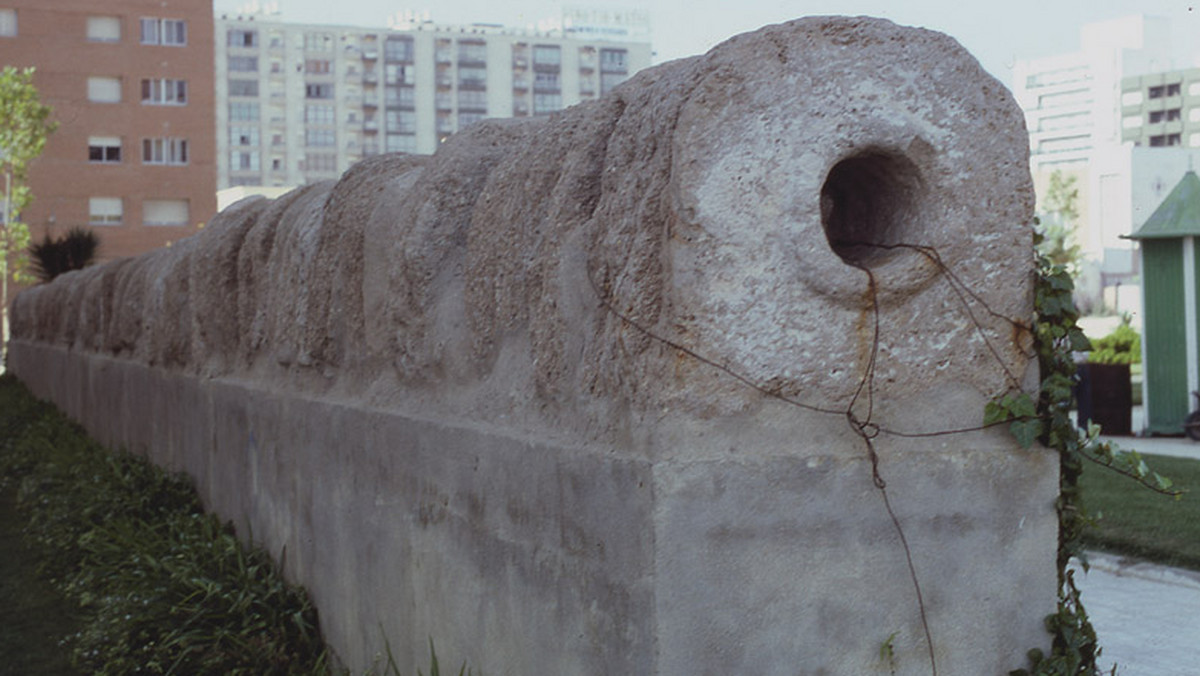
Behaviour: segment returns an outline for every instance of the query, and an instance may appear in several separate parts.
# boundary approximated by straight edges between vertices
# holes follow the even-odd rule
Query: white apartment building
[[[1121,90],[1123,78],[1169,69],[1172,59],[1168,19],[1138,15],[1084,25],[1080,32],[1080,49],[1074,52],[1016,62],[1013,73],[1013,94],[1025,113],[1030,137],[1031,169],[1036,177],[1055,169],[1078,170],[1085,167],[1093,148],[1121,143]]]
[[[392,29],[286,23],[268,14],[216,18],[216,72],[218,189],[234,186],[291,186],[336,177],[365,156],[397,151],[431,154],[448,135],[482,118],[542,115],[602,95],[651,62],[650,43],[576,39],[576,32],[517,30],[493,25],[447,26],[415,21]]]
[[[1178,56],[1172,49],[1170,25],[1168,19],[1138,15],[1084,25],[1080,32],[1080,48],[1073,52],[1016,62],[1013,73],[1013,94],[1025,113],[1030,142],[1030,165],[1039,200],[1044,195],[1053,171],[1075,177],[1079,193],[1076,238],[1084,253],[1082,276],[1076,280],[1077,298],[1086,310],[1115,305],[1111,301],[1121,286],[1127,287],[1120,293],[1135,292],[1136,270],[1132,244],[1120,236],[1129,234],[1130,215],[1128,163],[1115,161],[1130,154],[1121,150],[1127,131],[1123,126],[1123,84],[1151,73],[1169,70]]]

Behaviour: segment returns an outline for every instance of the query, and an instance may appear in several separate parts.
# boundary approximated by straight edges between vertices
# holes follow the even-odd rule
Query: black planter
[[[1079,427],[1084,428],[1089,420],[1101,426],[1103,434],[1115,436],[1131,436],[1132,392],[1129,364],[1107,364],[1085,363],[1078,367],[1079,382],[1076,387],[1077,421]]]

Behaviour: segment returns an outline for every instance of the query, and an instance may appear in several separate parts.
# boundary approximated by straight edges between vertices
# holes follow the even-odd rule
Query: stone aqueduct
[[[739,36],[700,56],[646,70],[608,96],[543,119],[481,122],[449,140],[434,157],[386,156],[362,162],[339,181],[307,186],[274,201],[246,199],[215,217],[203,233],[145,256],[86,269],[21,294],[15,304],[10,366],[38,395],[54,400],[103,441],[132,448],[193,477],[207,505],[277,556],[318,605],[327,639],[348,666],[367,667],[388,642],[402,664],[413,664],[432,635],[440,651],[494,674],[867,674],[878,668],[879,645],[894,633],[898,674],[961,674],[1003,674],[1048,640],[1041,619],[1055,607],[1056,458],[1044,449],[1021,450],[999,430],[911,436],[976,426],[986,401],[1027,381],[1033,369],[1018,320],[1031,316],[1031,192],[1023,116],[1004,89],[949,37],[870,19],[813,17]]]

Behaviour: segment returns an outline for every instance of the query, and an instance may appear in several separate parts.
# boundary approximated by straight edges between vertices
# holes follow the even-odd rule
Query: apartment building
[[[651,62],[651,50],[648,42],[617,42],[574,37],[585,32],[515,30],[494,25],[447,26],[417,21],[381,28],[286,23],[272,14],[216,18],[217,187],[296,185],[337,176],[363,157],[394,151],[430,154],[451,134],[483,118],[543,115],[600,96]]]
[[[1122,80],[1121,101],[1122,141],[1139,146],[1158,147],[1200,147],[1200,67],[1127,77]]]
[[[213,76],[213,14],[210,0],[0,0],[0,63],[36,68],[34,81],[59,126],[30,170],[29,183],[35,200],[22,216],[37,240],[46,232],[57,236],[76,226],[94,228],[99,236],[101,260],[138,254],[169,244],[196,232],[216,209]]]
[[[1080,32],[1080,50],[1036,59],[1019,60],[1014,66],[1013,89],[1015,98],[1024,111],[1030,138],[1031,168],[1036,177],[1057,169],[1069,171],[1084,169],[1094,148],[1121,143],[1122,130],[1118,124],[1121,116],[1121,92],[1124,79],[1168,68],[1172,59],[1169,23],[1166,19],[1137,15],[1084,25]]]

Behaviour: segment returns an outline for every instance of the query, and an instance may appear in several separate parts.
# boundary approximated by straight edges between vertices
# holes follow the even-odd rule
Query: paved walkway
[[[1112,555],[1095,553],[1089,556],[1091,567],[1089,574],[1075,573],[1082,593],[1082,599],[1094,626],[1102,649],[1100,665],[1118,664],[1118,676],[1200,676],[1200,573],[1139,562]]]

